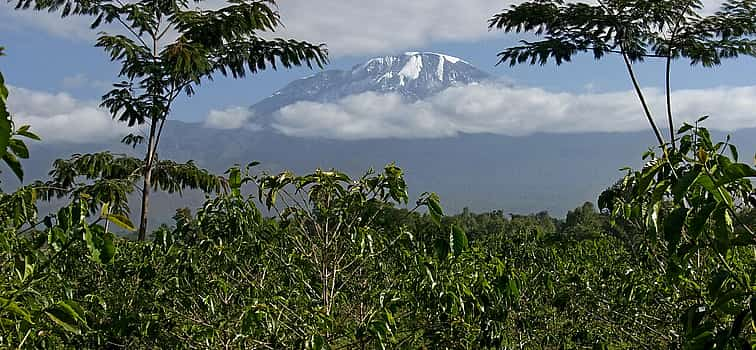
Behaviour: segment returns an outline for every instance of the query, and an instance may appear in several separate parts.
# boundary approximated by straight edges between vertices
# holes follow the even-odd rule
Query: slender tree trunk
[[[154,157],[156,151],[158,134],[156,135],[158,124],[158,119],[153,115],[151,119],[147,153],[145,159],[145,165],[143,175],[142,203],[140,214],[140,223],[138,235],[138,240],[143,242],[146,238],[146,234],[148,223],[149,199],[152,182],[151,176]],[[153,64],[158,65],[158,40],[155,34],[151,33],[153,48],[152,47]],[[156,28],[156,32],[159,30],[161,17],[158,17],[158,22]],[[155,97],[153,95],[153,103]]]
[[[675,136],[675,129],[673,119],[671,101],[671,64],[672,58],[670,52],[666,62],[666,77],[665,81],[666,89],[666,103],[667,109],[668,125],[670,138],[670,142],[672,150],[674,151],[676,147]]]
[[[685,15],[688,10],[696,0],[690,0],[681,11],[673,28],[667,50],[665,83],[666,87],[666,99],[668,123],[671,147],[673,151],[676,149],[675,130],[673,119],[671,101],[671,66],[673,55],[673,46],[680,27],[681,22],[686,20]]]
[[[142,196],[140,216],[140,224],[138,234],[138,240],[143,242],[146,238],[146,234],[148,223],[149,199],[152,183],[151,176],[156,145],[156,135],[157,119],[153,119],[151,123],[147,154],[145,158],[145,165],[143,175],[143,181]]]
[[[643,108],[645,114],[649,123],[652,128],[657,139],[661,147],[666,150],[665,142],[659,129],[654,120],[647,103],[644,95],[635,75],[632,65],[626,53],[623,52],[622,55],[627,69],[632,81],[635,90]]]

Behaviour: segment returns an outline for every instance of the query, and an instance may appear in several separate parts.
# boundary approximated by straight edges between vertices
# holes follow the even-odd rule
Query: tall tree
[[[666,107],[669,136],[668,144],[674,149],[676,145],[674,133],[675,127],[672,115],[670,74],[672,61],[681,58],[688,59],[691,65],[701,64],[706,67],[720,65],[723,59],[747,55],[756,56],[756,0],[730,0],[723,3],[721,9],[712,15],[702,16],[702,0],[600,0],[596,3],[568,2],[561,0],[540,0],[525,2],[495,15],[489,21],[489,27],[507,32],[531,32],[543,39],[536,41],[522,40],[520,45],[507,48],[498,54],[500,63],[508,62],[512,66],[523,63],[544,65],[552,58],[558,65],[570,61],[576,54],[590,52],[598,60],[609,54],[617,54],[621,56],[649,123],[661,147],[666,148],[666,142],[652,114],[632,65],[647,58],[659,58],[666,61]]]
[[[124,80],[113,85],[114,89],[103,96],[102,106],[108,109],[114,118],[127,123],[131,126],[146,124],[146,148],[138,238],[143,241],[146,236],[150,191],[152,187],[152,170],[157,161],[160,138],[174,101],[181,95],[193,96],[196,87],[204,80],[212,80],[215,74],[238,78],[270,68],[301,66],[320,67],[327,63],[327,52],[324,45],[316,45],[301,41],[268,37],[282,24],[274,0],[228,0],[221,9],[196,9],[198,1],[178,0],[143,0],[132,2],[117,0],[18,0],[17,9],[32,8],[38,10],[59,11],[62,16],[75,15],[87,15],[95,17],[91,28],[97,28],[106,23],[119,25],[126,32],[122,34],[99,33],[96,46],[103,48],[112,60],[121,63],[119,77]]]

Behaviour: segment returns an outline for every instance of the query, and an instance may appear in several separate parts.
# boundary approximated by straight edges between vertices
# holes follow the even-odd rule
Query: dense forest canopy
[[[658,143],[642,156],[647,164],[640,169],[629,169],[593,203],[580,204],[562,220],[544,212],[526,216],[501,212],[445,214],[440,197],[433,192],[410,198],[403,170],[393,164],[353,177],[334,169],[301,174],[286,171],[272,174],[257,170],[259,164],[231,165],[225,174],[214,174],[191,162],[181,163],[157,157],[160,134],[175,99],[218,74],[241,78],[270,67],[323,66],[327,61],[325,46],[287,39],[268,39],[281,22],[274,0],[230,1],[218,10],[202,10],[183,0],[139,1],[20,0],[16,7],[92,17],[94,29],[104,23],[122,24],[128,35],[100,34],[96,43],[120,66],[119,81],[103,97],[102,105],[116,119],[131,125],[148,124],[148,138],[128,134],[122,142],[146,149],[144,160],[112,153],[78,154],[54,162],[48,179],[31,182],[12,192],[0,192],[0,348],[46,348],[435,349],[659,349],[756,349],[756,203],[754,159],[742,156],[730,140],[712,140],[704,116],[694,123],[674,124],[669,61],[682,58],[708,66],[739,56],[753,56],[756,10],[751,0],[728,1],[714,15],[700,15],[701,1],[610,0],[591,4],[548,0],[521,3],[492,16],[490,28],[532,33],[544,39],[504,49],[498,57],[508,64],[562,62],[587,51],[598,59],[610,54],[620,54]],[[0,73],[0,168],[24,179],[21,159],[32,158],[26,143],[40,141],[29,125],[15,125],[6,103],[12,97]],[[668,138],[656,125],[632,67],[651,57],[666,60]],[[177,210],[172,223],[146,233],[146,215],[151,190],[179,193],[188,188],[208,193],[204,206]],[[139,226],[129,220],[131,193],[141,193]],[[61,198],[66,204],[50,215],[40,214],[37,203]],[[137,232],[134,241],[113,232]],[[169,31],[176,39],[157,45]]]

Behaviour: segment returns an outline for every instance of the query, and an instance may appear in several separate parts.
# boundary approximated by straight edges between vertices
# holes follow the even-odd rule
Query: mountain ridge
[[[330,69],[291,82],[270,96],[255,103],[250,108],[254,116],[254,123],[265,128],[270,125],[274,117],[274,113],[284,107],[299,102],[315,102],[324,103],[335,102],[348,96],[369,92],[382,93],[396,93],[409,102],[425,99],[450,87],[469,84],[475,84],[493,80],[493,76],[477,68],[461,58],[433,52],[407,52],[400,55],[374,57],[347,70]]]

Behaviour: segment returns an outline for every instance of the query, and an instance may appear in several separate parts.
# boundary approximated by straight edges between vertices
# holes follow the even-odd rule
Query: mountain
[[[334,102],[347,96],[368,92],[387,93],[397,93],[410,102],[426,98],[452,86],[478,83],[493,79],[491,75],[478,69],[462,59],[443,54],[424,52],[408,52],[401,55],[372,58],[364,63],[353,66],[351,70],[327,70],[292,82],[269,97],[262,100],[251,107],[259,124],[267,125],[271,114],[288,105],[303,101],[324,102]]]

